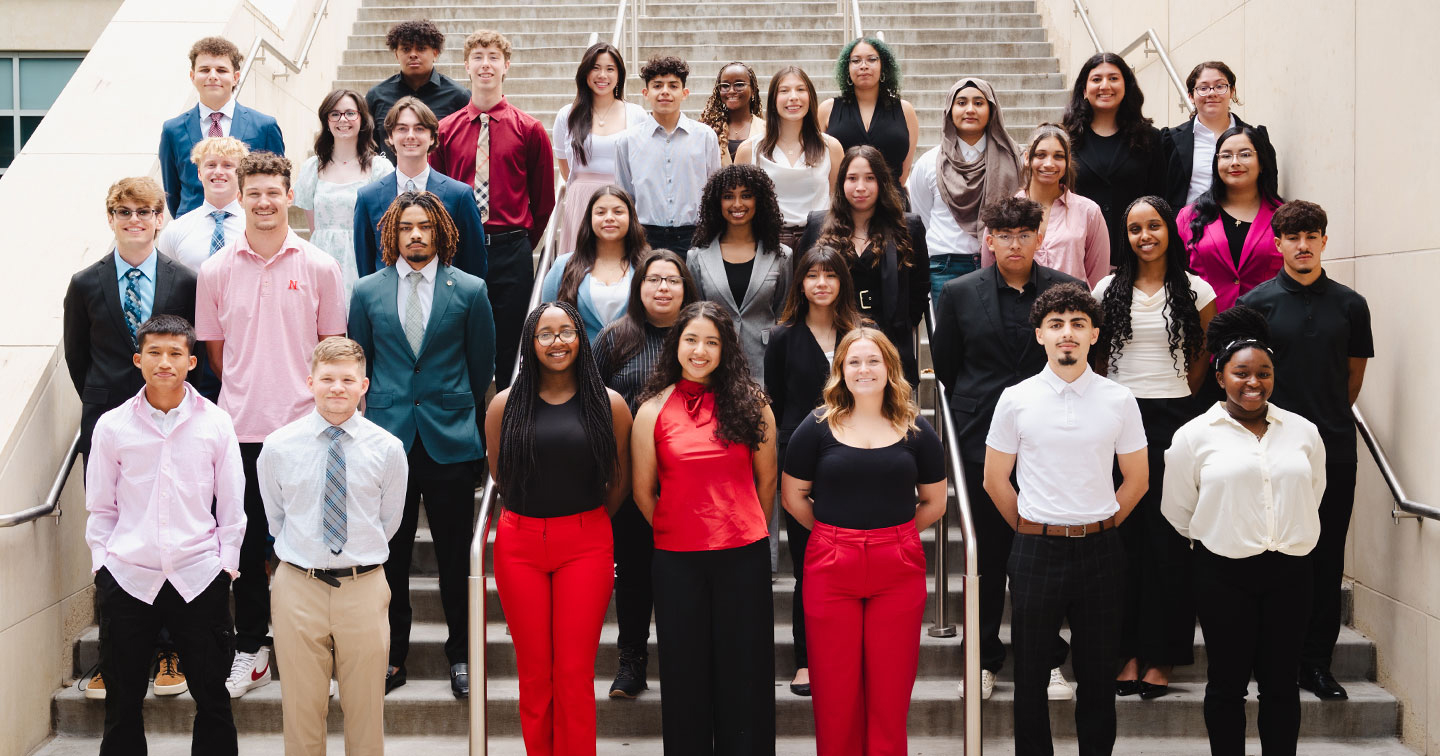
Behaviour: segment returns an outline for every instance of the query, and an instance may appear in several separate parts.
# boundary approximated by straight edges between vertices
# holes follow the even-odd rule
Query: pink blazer
[[[1246,237],[1238,267],[1233,260],[1222,222],[1219,218],[1206,226],[1201,237],[1192,248],[1191,243],[1190,221],[1195,215],[1194,205],[1183,208],[1177,218],[1180,236],[1190,254],[1190,267],[1215,289],[1217,312],[1227,310],[1239,298],[1257,285],[1274,277],[1282,266],[1282,260],[1274,241],[1271,219],[1277,206],[1263,203]]]

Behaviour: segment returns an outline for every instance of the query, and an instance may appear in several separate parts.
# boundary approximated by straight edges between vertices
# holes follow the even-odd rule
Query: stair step
[[[897,26],[880,25],[871,21],[872,33],[883,28],[888,43],[893,35],[916,30],[937,31],[976,29],[1043,28],[1043,18],[1032,12],[1008,13],[949,13],[926,13],[920,18],[887,17]],[[760,6],[755,13],[705,18],[702,29],[709,33],[751,29],[820,29],[840,36],[840,25],[836,16],[792,16],[767,14],[768,6]],[[447,38],[447,48],[454,50],[457,60],[466,35],[485,25],[486,21],[479,13],[444,18],[432,13],[428,16]],[[590,8],[567,3],[546,20],[547,24],[582,20],[591,27],[582,30],[579,23],[555,27],[556,32],[583,32],[612,30],[613,26],[597,26]],[[385,17],[372,17],[362,14],[353,27],[353,35],[383,36],[398,19],[415,17],[408,13]],[[521,27],[506,26],[503,31],[516,46],[542,47],[544,42],[520,44],[525,35],[543,36],[545,30],[529,28],[540,25],[533,21]],[[640,29],[642,33],[656,30],[656,21],[647,18],[641,20]],[[614,9],[611,5],[608,17],[613,25]],[[672,20],[663,28],[676,29]],[[925,21],[921,26],[914,21]]]

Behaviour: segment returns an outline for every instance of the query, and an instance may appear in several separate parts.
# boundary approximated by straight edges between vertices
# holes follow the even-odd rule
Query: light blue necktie
[[[340,440],[346,434],[340,427],[332,425],[323,431],[330,439],[327,451],[327,462],[325,474],[324,499],[322,526],[324,541],[333,554],[339,554],[347,540],[347,524],[346,501],[347,489],[345,456]]]
[[[223,223],[232,214],[224,210],[218,210],[208,214],[214,221],[214,227],[210,242],[210,249],[209,254],[212,256],[218,252],[225,244]]]
[[[124,274],[127,280],[124,294],[123,311],[127,326],[133,343],[137,344],[137,332],[144,319],[142,315],[142,303],[138,288],[138,281],[144,274],[139,268],[132,268]]]

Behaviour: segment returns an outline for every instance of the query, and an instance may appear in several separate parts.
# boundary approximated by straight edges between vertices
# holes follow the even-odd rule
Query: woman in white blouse
[[[1259,733],[1264,756],[1296,754],[1300,718],[1297,673],[1314,584],[1309,556],[1320,534],[1319,505],[1326,484],[1324,446],[1314,423],[1267,402],[1276,381],[1265,318],[1252,308],[1237,306],[1215,316],[1208,329],[1207,340],[1226,399],[1179,429],[1166,456],[1162,512],[1179,534],[1193,542],[1194,595],[1209,662],[1204,708],[1212,755],[1245,753],[1245,700],[1252,673],[1259,687]]]
[[[1099,340],[1094,350],[1096,371],[1129,388],[1138,399],[1147,438],[1152,485],[1120,528],[1128,556],[1121,648],[1125,662],[1116,679],[1116,695],[1151,699],[1167,694],[1172,666],[1193,664],[1194,607],[1191,598],[1188,546],[1160,515],[1165,452],[1175,431],[1201,410],[1192,394],[1208,373],[1204,351],[1205,328],[1215,314],[1215,293],[1210,285],[1187,269],[1187,255],[1180,243],[1175,212],[1160,197],[1146,196],[1132,202],[1125,215],[1127,242],[1115,273],[1100,280],[1094,291],[1104,314]],[[1097,250],[1108,264],[1109,248],[1107,242]],[[1097,206],[1094,212],[1102,234],[1107,233]]]
[[[616,142],[625,129],[645,119],[644,108],[624,100],[625,66],[621,53],[609,43],[598,42],[587,49],[577,69],[575,78],[577,93],[574,101],[561,108],[557,114],[552,133],[552,150],[562,176],[568,183],[558,250],[562,253],[573,252],[579,229],[587,223],[587,206],[592,195],[603,186],[616,183],[615,168]]]

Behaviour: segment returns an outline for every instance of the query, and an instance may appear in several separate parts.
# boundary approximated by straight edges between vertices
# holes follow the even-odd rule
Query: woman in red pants
[[[941,442],[912,399],[897,350],[880,330],[864,326],[851,331],[839,343],[823,395],[824,403],[790,437],[782,480],[782,504],[797,521],[813,530],[806,549],[804,600],[818,756],[902,756],[907,753],[906,722],[918,661],[920,627],[926,601],[926,564],[918,533],[944,515],[946,504],[946,468]]]
[[[594,361],[579,313],[570,304],[555,302],[539,305],[525,320],[519,375],[512,386],[496,395],[486,414],[487,459],[503,503],[494,550],[496,583],[516,652],[523,740],[529,756],[593,756],[596,751],[595,663],[602,624],[613,586],[613,545],[610,518],[628,491],[630,413],[622,397],[605,386]]]

